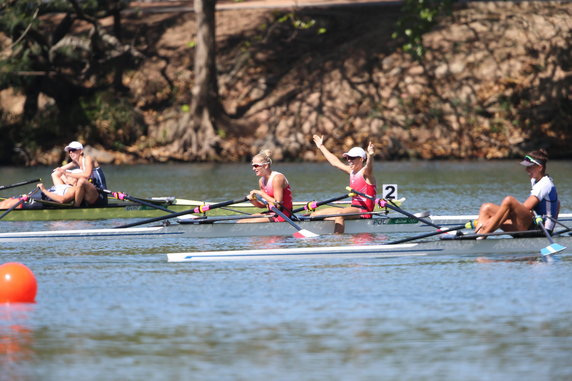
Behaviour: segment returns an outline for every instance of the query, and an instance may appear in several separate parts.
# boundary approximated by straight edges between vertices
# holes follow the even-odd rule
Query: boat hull
[[[219,238],[273,236],[286,236],[294,234],[296,230],[286,222],[242,223],[227,221],[221,221],[212,223],[196,223],[174,224],[149,228],[103,229],[63,230],[27,232],[16,232],[0,233],[0,242],[14,241],[37,240],[55,238],[61,239],[92,238],[145,238],[161,236],[174,236],[184,238]],[[419,222],[412,218],[380,215],[376,215],[371,219],[346,220],[345,225],[345,234],[384,234],[433,232],[435,228]],[[320,235],[334,234],[334,221],[304,221],[296,223],[302,228]],[[427,219],[436,224],[446,227],[457,226],[471,220],[474,216],[434,216]],[[568,224],[571,216],[560,220]]]
[[[148,228],[104,229],[96,229],[49,231],[0,233],[0,241],[36,240],[53,238],[64,239],[89,238],[135,238],[156,237],[162,235],[189,238],[215,238],[273,236],[285,236],[294,234],[297,230],[285,222],[238,223],[228,222],[207,223],[177,224]],[[411,218],[377,216],[371,219],[350,220],[346,221],[346,233],[350,234],[369,233],[373,234],[407,232],[419,232],[434,229]],[[334,233],[334,221],[305,221],[296,223],[302,228],[321,235]]]
[[[87,208],[81,207],[76,208],[68,206],[64,207],[48,207],[40,209],[15,209],[2,218],[2,221],[44,221],[67,220],[91,220],[110,219],[153,218],[167,215],[166,212],[152,207],[130,202],[118,203],[114,202],[105,207],[91,207]],[[199,206],[212,203],[194,200],[166,198],[159,198],[157,199],[145,199],[145,201],[150,202],[161,200],[170,200],[167,202],[160,203],[160,205],[174,212],[190,211]],[[254,207],[251,203],[239,203],[227,207],[210,210],[206,213],[210,216],[229,215],[247,213],[260,213],[262,209]],[[294,208],[303,207],[307,202],[294,202]],[[350,204],[342,202],[335,202],[340,206],[346,206]],[[386,211],[385,209],[377,208],[378,213]],[[401,200],[397,200],[396,204],[401,206]],[[0,214],[5,210],[0,209]]]
[[[446,255],[465,256],[488,255],[540,255],[540,250],[550,244],[544,236],[537,238],[492,238],[484,240],[439,240],[427,242],[387,245],[368,245],[294,248],[284,249],[277,248],[267,249],[222,251],[213,251],[178,253],[167,253],[167,261],[172,262],[224,261],[265,260],[353,258],[381,258],[411,256]],[[572,245],[572,236],[554,238],[562,245]],[[571,250],[566,248],[561,254],[570,254]]]

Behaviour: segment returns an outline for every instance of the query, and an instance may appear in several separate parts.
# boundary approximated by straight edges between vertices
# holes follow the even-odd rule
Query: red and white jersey
[[[287,179],[285,179],[287,186],[283,190],[283,194],[282,207],[281,211],[288,216],[291,216],[291,211],[293,208],[292,191]],[[274,197],[273,180],[275,176],[282,173],[276,171],[272,171],[266,183],[265,184],[263,178],[263,191],[269,195],[269,196]]]
[[[365,210],[369,212],[373,211],[375,207],[376,186],[367,183],[363,175],[364,167],[359,172],[350,174],[350,187],[355,190],[365,194],[372,197],[374,201],[359,195],[355,195],[352,199],[351,205]]]

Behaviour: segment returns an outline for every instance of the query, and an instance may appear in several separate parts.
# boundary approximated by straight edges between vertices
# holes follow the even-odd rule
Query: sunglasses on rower
[[[71,148],[69,149],[68,150],[69,153],[73,152],[77,152],[78,150],[79,149]]]
[[[360,157],[355,157],[347,156],[346,159],[348,162],[351,161],[358,159]]]
[[[262,165],[270,164],[267,162],[263,162],[265,163],[253,163],[251,164],[253,168],[258,168],[264,166]]]

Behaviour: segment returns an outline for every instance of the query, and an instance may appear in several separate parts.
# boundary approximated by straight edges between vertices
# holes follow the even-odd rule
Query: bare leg
[[[19,198],[10,198],[0,202],[0,209],[8,209],[12,207],[17,204],[20,200]]]
[[[311,213],[310,217],[339,214],[353,214],[363,212],[359,208],[353,207],[347,207],[345,208],[327,208]],[[334,216],[325,218],[325,220],[334,220],[334,234],[343,234],[345,230],[345,220],[350,219],[358,219],[361,217],[358,215],[353,215],[349,216]]]
[[[498,211],[499,207],[498,205],[490,203],[485,203],[481,205],[479,212],[478,222],[475,228],[475,233],[479,233],[483,226],[487,225],[492,216]]]
[[[269,222],[273,222],[273,219],[269,217],[265,218],[263,217],[259,217],[257,218],[252,218],[237,220],[237,223],[256,223]],[[264,216],[261,214],[254,214],[253,217],[256,216]]]
[[[334,234],[343,234],[345,229],[345,221],[344,217],[340,216],[334,218]]]
[[[96,201],[99,196],[99,192],[98,192],[96,187],[91,183],[87,181],[85,181],[82,187],[85,191],[85,201],[90,205],[96,202]]]
[[[485,222],[481,222],[479,215],[479,223],[482,227],[481,233],[485,234],[495,231],[500,227],[505,231],[514,231],[525,230],[529,228],[532,222],[532,212],[512,196],[507,196],[502,202],[500,206],[496,207],[493,203],[488,206],[484,205],[485,209],[489,209],[489,211],[484,211],[484,217],[486,220],[486,215],[492,211],[495,213]]]
[[[76,190],[74,200],[74,206],[79,207],[82,203],[85,197],[86,190],[85,189],[85,184],[87,183],[85,179],[79,179],[76,185]]]

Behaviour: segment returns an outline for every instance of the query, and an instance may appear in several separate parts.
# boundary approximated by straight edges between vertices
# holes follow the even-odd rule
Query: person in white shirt
[[[525,167],[531,181],[532,189],[528,198],[522,203],[512,196],[506,196],[500,205],[485,203],[481,205],[475,228],[475,233],[486,234],[494,231],[499,228],[507,232],[514,232],[539,229],[534,222],[535,218],[534,213],[545,217],[544,226],[550,233],[554,228],[554,222],[558,217],[560,206],[557,190],[552,180],[546,172],[546,166],[548,159],[548,153],[542,149],[528,153],[520,163]]]

